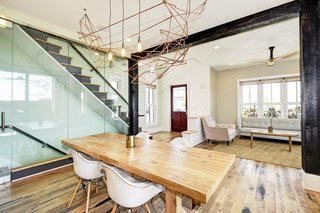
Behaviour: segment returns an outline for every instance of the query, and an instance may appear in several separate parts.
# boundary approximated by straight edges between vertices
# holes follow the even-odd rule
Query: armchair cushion
[[[205,119],[206,122],[209,127],[216,127],[217,123],[216,122],[213,118],[214,117],[209,116],[206,116],[202,118]]]

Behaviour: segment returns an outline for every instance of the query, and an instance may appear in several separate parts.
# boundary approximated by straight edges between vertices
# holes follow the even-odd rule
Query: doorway
[[[177,85],[171,86],[171,131],[177,132],[181,132],[187,130],[187,85],[185,84],[183,85]]]

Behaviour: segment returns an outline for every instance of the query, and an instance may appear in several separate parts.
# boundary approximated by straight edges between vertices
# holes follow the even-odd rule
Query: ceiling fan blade
[[[265,60],[252,60],[250,61],[251,63],[264,64],[268,62]]]
[[[278,58],[285,59],[291,57],[299,53],[298,51],[296,52],[294,52],[283,55]]]

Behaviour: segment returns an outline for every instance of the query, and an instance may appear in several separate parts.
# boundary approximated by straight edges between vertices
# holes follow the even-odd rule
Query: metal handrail
[[[68,43],[80,56],[91,68],[91,70],[95,71],[99,76],[100,77],[104,80],[105,84],[106,82],[108,86],[111,87],[112,91],[113,90],[127,105],[128,103],[125,99],[111,84],[91,63],[71,42],[68,42]]]
[[[67,154],[62,151],[47,143],[37,138],[22,130],[12,125],[7,125],[3,127],[5,128],[4,129],[8,128],[20,133],[21,134],[39,143],[43,145],[43,147],[41,148],[47,147],[54,150],[55,151],[60,153],[61,154],[66,155],[64,154]]]

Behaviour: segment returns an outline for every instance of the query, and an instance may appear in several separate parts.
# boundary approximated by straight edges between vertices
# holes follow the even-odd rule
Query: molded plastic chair
[[[181,145],[185,146],[192,147],[186,139],[181,137],[176,137],[178,138],[174,138],[173,141],[172,139],[170,143],[175,144]]]
[[[107,185],[108,193],[110,197],[115,203],[113,206],[112,213],[114,213],[119,205],[128,208],[134,208],[143,205],[149,213],[151,212],[147,204],[146,203],[159,193],[163,191],[163,186],[147,181],[142,182],[137,180],[129,175],[125,172],[113,166],[108,165],[101,163],[101,169],[105,171],[107,178]]]
[[[148,141],[151,135],[147,134],[149,133],[144,132],[140,132],[134,137],[142,138],[145,140],[143,141]]]
[[[86,212],[87,213],[89,209],[90,194],[91,186],[91,180],[102,178],[103,181],[106,185],[106,180],[104,175],[101,171],[100,166],[101,162],[93,159],[91,157],[84,154],[71,149],[68,149],[68,153],[72,155],[73,159],[74,166],[74,170],[77,176],[80,178],[74,192],[70,201],[68,205],[68,209],[70,207],[75,196],[78,190],[80,185],[83,181],[88,181],[87,188]]]

